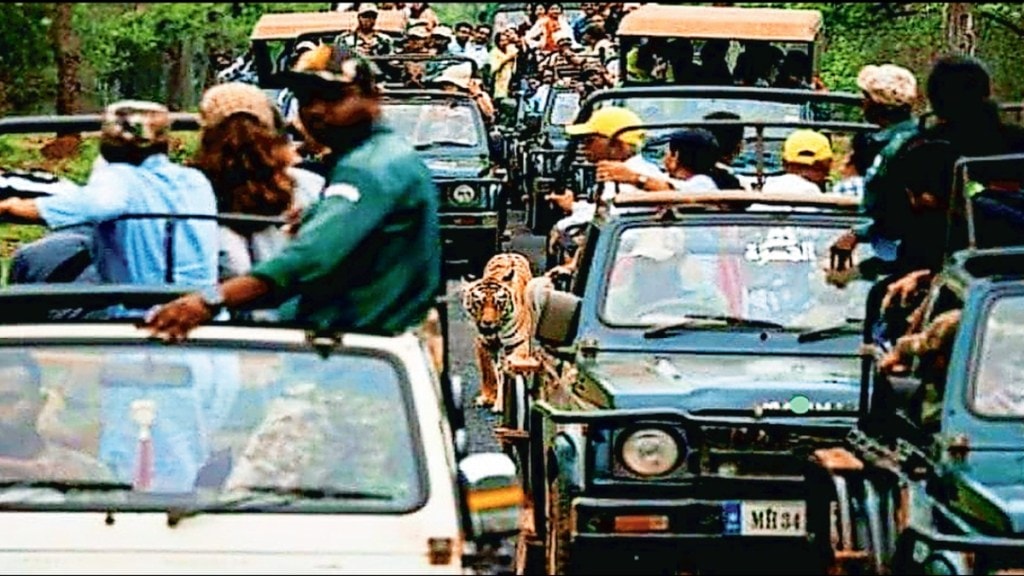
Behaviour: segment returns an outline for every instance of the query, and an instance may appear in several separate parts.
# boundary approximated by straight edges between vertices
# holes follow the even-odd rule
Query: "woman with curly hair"
[[[228,83],[212,87],[204,93],[200,106],[200,147],[190,164],[204,173],[213,186],[219,213],[296,218],[304,208],[317,200],[325,180],[315,173],[295,167],[300,158],[286,136],[279,128],[282,123],[280,115],[260,89],[249,84]],[[268,259],[280,250],[288,238],[285,230],[273,224],[253,223],[225,223],[220,226],[220,276],[222,280],[247,273],[255,263]]]

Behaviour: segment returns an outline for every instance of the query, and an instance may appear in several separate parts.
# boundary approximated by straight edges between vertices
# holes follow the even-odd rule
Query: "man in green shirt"
[[[152,311],[146,321],[151,331],[168,341],[184,340],[190,330],[214,317],[222,307],[235,308],[266,302],[283,302],[281,318],[325,330],[396,334],[422,324],[441,286],[441,244],[438,219],[438,193],[418,153],[404,139],[382,125],[380,96],[372,66],[346,46],[324,45],[303,55],[293,71],[282,76],[299,101],[299,118],[310,136],[331,150],[325,164],[333,167],[321,200],[306,210],[294,239],[274,258],[254,267],[249,275],[234,278],[209,291],[187,295]]]

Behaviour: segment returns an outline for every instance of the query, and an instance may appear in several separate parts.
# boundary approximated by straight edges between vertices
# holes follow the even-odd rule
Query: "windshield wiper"
[[[119,491],[130,491],[134,489],[133,484],[104,481],[75,481],[53,480],[6,480],[0,482],[0,491],[15,489],[50,489],[65,493],[76,491],[110,492]]]
[[[413,146],[417,150],[424,150],[435,147],[444,146],[459,148],[472,148],[477,147],[477,144],[457,141],[437,140],[418,143]]]
[[[183,519],[199,515],[206,512],[215,512],[232,511],[253,508],[288,506],[302,500],[323,500],[327,499],[348,500],[369,500],[386,501],[393,500],[394,496],[388,493],[324,488],[294,488],[274,486],[251,486],[238,489],[242,493],[238,498],[205,506],[199,506],[188,508],[171,508],[167,510],[168,526],[174,526]],[[267,495],[278,498],[268,500]]]
[[[324,488],[289,487],[271,486],[248,486],[238,489],[242,492],[252,494],[268,494],[282,496],[289,496],[295,499],[353,499],[376,500],[391,500],[395,497],[390,493]]]
[[[703,321],[720,322],[729,327],[758,328],[781,330],[785,329],[784,325],[775,322],[724,315],[688,315],[684,319],[647,330],[642,335],[646,338],[656,338],[669,335],[677,331],[690,328]]]
[[[798,343],[805,343],[821,341],[835,338],[846,335],[861,333],[863,320],[850,318],[843,324],[810,330],[799,334],[797,339]]]

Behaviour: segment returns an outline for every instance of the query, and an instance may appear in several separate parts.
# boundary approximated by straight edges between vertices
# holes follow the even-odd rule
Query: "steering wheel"
[[[662,311],[679,313],[681,317],[693,314],[710,315],[719,315],[724,313],[722,309],[687,298],[673,298],[671,299],[659,300],[636,311],[633,315],[638,319],[642,319],[646,316],[654,315],[656,313]]]

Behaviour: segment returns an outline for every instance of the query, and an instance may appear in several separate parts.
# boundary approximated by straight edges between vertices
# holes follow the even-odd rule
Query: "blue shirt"
[[[469,41],[468,40],[465,47],[460,46],[457,41],[453,39],[448,46],[449,55],[463,56],[474,60],[478,67],[482,67],[489,62],[490,56],[486,48]]]
[[[164,284],[166,264],[165,219],[112,220],[126,214],[169,213],[215,216],[218,212],[211,184],[200,171],[173,163],[165,154],[148,157],[139,167],[124,163],[99,164],[94,169],[87,184],[77,193],[60,194],[36,199],[40,216],[50,228],[56,228],[89,223],[95,224],[93,256],[101,280],[107,283]],[[172,283],[192,285],[212,285],[217,282],[218,262],[218,227],[215,220],[175,220]]]

